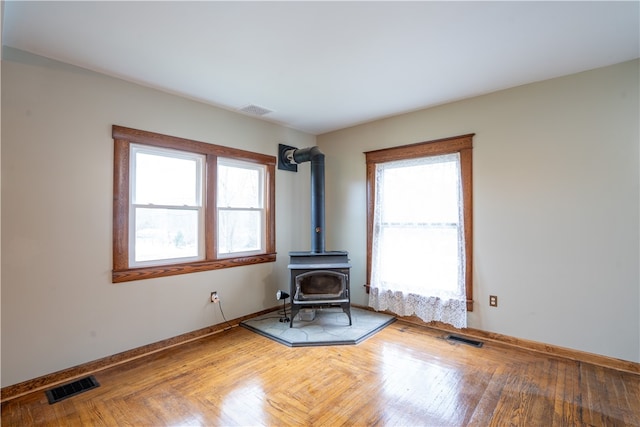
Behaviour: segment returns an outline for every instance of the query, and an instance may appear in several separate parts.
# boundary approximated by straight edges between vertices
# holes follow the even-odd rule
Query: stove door
[[[302,273],[295,276],[295,291],[294,300],[301,301],[327,300],[336,299],[344,299],[348,298],[347,291],[348,279],[348,275],[340,271],[330,270],[323,270],[313,270]]]

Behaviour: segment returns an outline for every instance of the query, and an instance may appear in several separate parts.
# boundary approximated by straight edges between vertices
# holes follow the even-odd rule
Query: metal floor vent
[[[100,386],[95,377],[92,375],[61,386],[45,391],[47,397],[50,404],[56,403],[67,398]]]
[[[478,341],[463,337],[454,335],[447,335],[445,338],[446,340],[454,342],[458,342],[473,346],[479,348],[483,346],[483,342]]]

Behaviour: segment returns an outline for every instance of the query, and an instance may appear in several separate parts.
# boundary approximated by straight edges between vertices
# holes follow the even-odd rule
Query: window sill
[[[198,272],[248,265],[272,262],[276,261],[276,253],[251,256],[204,261],[189,263],[165,265],[157,266],[117,270],[112,271],[112,283],[117,283],[154,278]]]

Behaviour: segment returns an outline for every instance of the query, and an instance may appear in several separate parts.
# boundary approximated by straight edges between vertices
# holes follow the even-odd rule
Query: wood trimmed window
[[[412,159],[456,153],[459,153],[460,161],[463,207],[465,263],[464,277],[467,305],[467,311],[472,311],[473,307],[472,262],[473,249],[472,186],[472,144],[473,134],[454,137],[366,152],[367,196],[367,280],[366,288],[369,293],[372,273],[372,252],[373,244],[376,183],[376,165],[387,162]]]
[[[182,274],[275,261],[275,172],[276,158],[272,156],[191,140],[113,125],[112,132],[114,143],[113,265],[112,278],[113,283]],[[136,150],[146,151],[146,154],[162,156],[165,151],[170,159],[171,152],[182,153],[177,159],[193,163],[193,182],[202,177],[190,192],[197,195],[188,197],[189,202],[162,202],[158,204],[147,201],[134,203],[132,185],[136,164],[132,162],[132,153]],[[180,212],[191,218],[189,227],[196,230],[195,249],[187,255],[167,256],[154,260],[137,260],[134,254],[136,242],[134,227],[138,210],[161,214],[168,212]],[[218,206],[219,166],[226,169],[237,167],[240,176],[247,175],[255,176],[254,181],[259,183],[254,199],[259,200],[259,207],[243,200],[232,206]],[[253,227],[248,227],[254,234],[248,250],[235,249],[228,237],[220,240],[218,230],[222,223],[221,215],[248,218],[255,223]],[[182,242],[185,235],[171,237]],[[220,242],[224,242],[223,249],[218,250]],[[247,232],[243,232],[243,238],[247,239]]]

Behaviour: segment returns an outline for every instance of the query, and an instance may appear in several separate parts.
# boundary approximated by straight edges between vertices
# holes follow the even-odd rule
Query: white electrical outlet
[[[220,300],[216,290],[210,293],[210,301],[213,303],[219,303]]]

